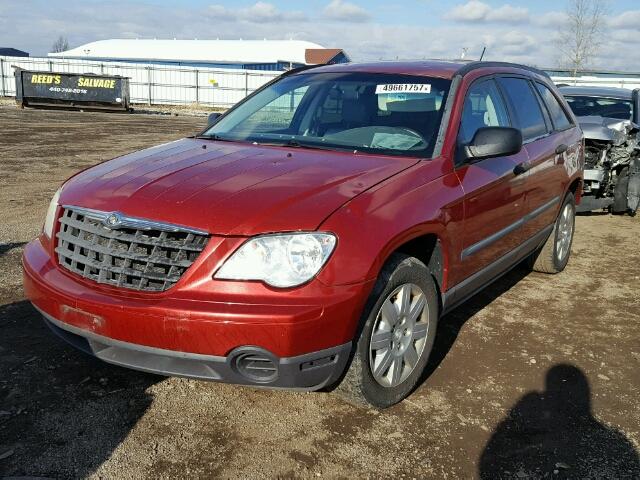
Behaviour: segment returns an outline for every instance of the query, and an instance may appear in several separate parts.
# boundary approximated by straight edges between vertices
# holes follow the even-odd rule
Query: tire
[[[614,202],[612,206],[612,213],[623,214],[629,210],[628,203],[628,195],[629,173],[629,167],[625,167],[620,170],[614,190]]]
[[[394,254],[384,266],[365,307],[355,339],[351,363],[336,392],[350,402],[384,408],[391,406],[403,400],[412,392],[420,380],[433,347],[439,311],[439,302],[435,282],[428,268],[418,259],[402,254]],[[408,297],[410,302],[403,302]]]
[[[541,248],[532,254],[530,260],[530,264],[535,271],[543,273],[554,274],[558,273],[564,270],[569,260],[575,229],[575,216],[576,208],[574,194],[568,193],[565,198],[555,222],[554,227],[549,237]]]

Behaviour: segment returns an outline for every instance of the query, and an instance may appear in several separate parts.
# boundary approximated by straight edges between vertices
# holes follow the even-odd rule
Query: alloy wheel
[[[386,297],[377,314],[370,341],[369,358],[371,371],[375,380],[384,387],[394,387],[404,382],[414,369],[423,353],[429,327],[429,311],[424,291],[418,285],[407,283],[398,287]]]
[[[568,254],[571,246],[574,228],[574,222],[575,212],[573,206],[568,202],[564,207],[558,220],[556,240],[556,254],[558,262],[563,262]]]

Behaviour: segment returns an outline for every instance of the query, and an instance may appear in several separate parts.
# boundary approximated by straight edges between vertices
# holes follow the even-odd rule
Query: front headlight
[[[55,215],[57,210],[59,199],[61,193],[62,187],[60,187],[56,192],[53,197],[49,205],[46,216],[43,228],[44,233],[48,238],[52,238],[54,228],[55,220]]]
[[[290,234],[265,235],[253,238],[244,243],[224,264],[215,275],[216,279],[237,280],[256,280],[263,281],[271,286],[283,288],[296,286],[305,283],[316,275],[328,259],[335,246],[336,238],[333,234],[325,233],[294,233]]]

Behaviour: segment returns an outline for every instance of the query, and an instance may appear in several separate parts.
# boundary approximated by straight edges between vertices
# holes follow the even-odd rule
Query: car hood
[[[417,163],[418,159],[297,148],[275,147],[197,139],[184,139],[120,157],[85,170],[68,181],[63,189],[59,203],[110,212],[116,211],[127,215],[182,225],[205,230],[213,234],[230,235],[249,235],[279,231],[314,230],[337,208],[374,185]]]
[[[581,116],[577,118],[584,135],[585,139],[592,140],[596,140],[608,142],[614,142],[618,139],[624,138],[624,134],[629,134],[638,129],[638,125],[629,120],[621,119],[617,119],[599,116]]]

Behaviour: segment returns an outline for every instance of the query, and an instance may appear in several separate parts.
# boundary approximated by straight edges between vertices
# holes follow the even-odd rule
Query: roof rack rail
[[[315,64],[311,65],[306,65],[294,68],[287,70],[280,75],[280,77],[282,77],[298,73],[304,71],[319,67],[325,66],[328,64]]]
[[[545,77],[550,78],[550,76],[545,72],[537,68],[521,64],[507,62],[491,61],[474,61],[464,65],[456,71],[456,75],[463,76],[476,69],[486,67],[510,67],[522,69],[538,74]]]

